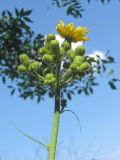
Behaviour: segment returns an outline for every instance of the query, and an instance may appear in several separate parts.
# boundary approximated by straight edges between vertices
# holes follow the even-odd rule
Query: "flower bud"
[[[21,72],[26,72],[27,70],[27,68],[23,65],[19,65],[18,67],[18,71]]]
[[[78,55],[83,56],[85,53],[85,48],[82,46],[78,46],[75,50],[76,55]]]
[[[40,65],[38,61],[36,61],[32,62],[29,66],[29,71],[37,71],[40,67]]]
[[[28,56],[26,54],[22,54],[21,56],[20,54],[20,61],[24,66],[28,66],[30,64],[30,60]]]
[[[70,49],[67,53],[67,55],[70,59],[74,59],[75,55],[75,51],[71,49],[71,51]]]
[[[74,63],[73,63],[70,65],[70,69],[73,71],[77,71],[78,64]]]
[[[82,63],[79,69],[80,72],[88,71],[90,68],[90,64],[87,62],[83,62],[85,63]]]
[[[45,47],[41,47],[38,51],[38,54],[42,54],[42,55],[47,53],[47,49]]]
[[[72,61],[75,63],[79,65],[82,64],[83,60],[83,57],[81,56],[75,56],[74,60]]]
[[[71,49],[71,48],[70,44],[66,41],[64,41],[61,46],[63,47],[65,51],[67,51]]]
[[[60,48],[59,47],[59,42],[56,40],[52,40],[50,43],[50,47],[53,53],[54,53],[58,52]]]
[[[46,42],[49,43],[51,41],[56,39],[55,35],[51,33],[49,34],[48,34],[46,38]]]
[[[42,58],[43,61],[54,62],[54,56],[53,55],[45,54]]]
[[[47,73],[44,79],[44,84],[47,85],[51,85],[55,83],[56,79],[54,75],[55,74],[49,73],[48,75]]]

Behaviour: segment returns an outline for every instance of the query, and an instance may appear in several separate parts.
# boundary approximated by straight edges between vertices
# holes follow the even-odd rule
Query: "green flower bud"
[[[66,41],[64,41],[61,46],[63,47],[65,51],[67,51],[71,49],[71,48],[70,44]]]
[[[21,56],[20,54],[20,61],[23,65],[27,67],[30,63],[30,59],[29,58],[26,54],[22,54]]]
[[[71,49],[71,51],[70,49],[67,53],[67,55],[70,59],[74,59],[75,57],[75,51]]]
[[[58,53],[60,49],[59,46],[59,42],[56,40],[52,40],[50,43],[50,48],[53,53],[56,54]]]
[[[27,70],[27,68],[23,65],[19,65],[18,67],[18,71],[21,72],[26,72]]]
[[[56,78],[55,78],[54,74],[50,73],[48,75],[47,73],[44,79],[44,84],[46,85],[50,85],[55,83],[56,82]]]
[[[43,61],[54,62],[54,56],[53,55],[45,54],[42,58]]]
[[[75,50],[76,55],[78,55],[83,56],[85,53],[85,48],[82,46],[78,46]]]
[[[74,60],[72,61],[75,63],[79,65],[82,64],[83,60],[83,57],[81,56],[75,56]]]
[[[43,54],[41,55],[46,54],[47,54],[47,49],[45,47],[41,47],[38,51],[38,54]]]
[[[74,63],[73,63],[70,65],[70,69],[73,71],[77,71],[78,64]]]
[[[51,41],[56,39],[55,35],[51,33],[49,34],[48,34],[46,38],[46,42],[49,43]]]
[[[32,62],[29,66],[29,71],[37,71],[40,67],[40,65],[38,61],[36,61]]]
[[[90,67],[90,64],[87,62],[83,62],[85,63],[82,63],[79,69],[80,72],[89,71]]]

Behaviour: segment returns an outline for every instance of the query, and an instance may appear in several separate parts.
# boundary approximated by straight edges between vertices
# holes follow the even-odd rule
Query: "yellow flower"
[[[88,36],[87,38],[85,34],[89,33],[88,32],[88,29],[86,27],[82,27],[80,26],[76,28],[74,28],[74,24],[72,23],[71,23],[67,25],[65,25],[63,21],[60,21],[60,22],[56,27],[57,32],[59,33],[61,37],[66,39],[67,40],[71,42],[77,42],[82,41],[80,42],[84,41],[83,42],[88,40]]]

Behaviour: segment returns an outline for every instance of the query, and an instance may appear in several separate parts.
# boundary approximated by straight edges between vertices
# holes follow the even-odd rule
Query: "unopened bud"
[[[67,54],[70,59],[74,59],[75,55],[75,51],[71,49],[71,50],[68,51]]]
[[[37,71],[40,67],[40,65],[38,61],[36,61],[32,62],[29,66],[29,71]]]
[[[90,68],[90,64],[87,62],[83,62],[85,63],[82,63],[79,69],[80,72],[88,71]]]
[[[60,49],[59,46],[59,42],[56,40],[52,40],[50,43],[50,47],[51,51],[55,54],[58,54]]]
[[[71,48],[70,44],[66,41],[64,41],[61,46],[63,47],[65,51],[67,51],[71,49]]]
[[[73,62],[79,65],[82,64],[83,60],[83,57],[81,56],[75,56],[74,61]]]
[[[28,56],[26,54],[22,54],[21,56],[20,54],[20,61],[24,66],[28,66],[30,64],[30,60]]]
[[[82,46],[78,46],[75,50],[76,55],[81,55],[82,57],[85,53],[85,48]]]
[[[54,56],[53,55],[45,54],[42,58],[43,61],[54,62]]]
[[[56,39],[55,35],[51,33],[49,34],[48,34],[46,38],[46,42],[49,43],[51,41]]]
[[[41,47],[38,51],[38,54],[42,54],[42,55],[47,53],[47,49],[45,47]]]
[[[47,73],[44,79],[44,84],[47,85],[51,85],[55,83],[56,79],[54,75],[55,74],[49,73],[48,75]]]
[[[18,71],[21,72],[26,72],[27,70],[27,68],[23,65],[19,65],[18,67]]]
[[[73,71],[77,71],[77,69],[78,65],[76,63],[72,63],[70,66],[70,69]]]

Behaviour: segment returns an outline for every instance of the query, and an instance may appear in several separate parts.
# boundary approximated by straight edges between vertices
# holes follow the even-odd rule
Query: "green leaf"
[[[111,89],[116,90],[117,89],[115,85],[112,81],[109,81],[108,83],[111,88]]]
[[[24,9],[23,7],[20,11],[20,16],[24,16]]]
[[[111,80],[114,82],[120,82],[120,79],[114,78]]]
[[[109,56],[107,58],[110,64],[111,63],[115,63],[115,61],[113,57]]]
[[[26,17],[24,17],[24,20],[28,22],[33,22],[30,18]]]
[[[5,15],[5,11],[2,12],[2,17],[6,16]]]
[[[14,87],[10,85],[6,86],[9,88],[13,88]]]
[[[47,148],[47,146],[38,140],[27,134],[16,126],[16,128],[21,134],[34,142],[35,142],[44,147],[45,148]]]
[[[89,87],[89,90],[92,95],[93,93],[93,88],[91,87]]]
[[[51,99],[53,96],[54,96],[52,92],[50,91],[49,90],[48,94]]]
[[[62,108],[65,108],[67,105],[67,100],[65,99],[61,99],[61,104]]]
[[[80,89],[76,92],[79,94],[83,93],[82,92],[82,90]]]
[[[12,16],[11,12],[7,10],[7,12],[10,18],[12,18]]]
[[[15,9],[15,13],[18,18],[19,15],[19,11],[16,7]]]
[[[24,11],[24,15],[27,16],[31,14],[32,12],[32,10],[26,10],[28,11]]]
[[[12,96],[14,94],[15,90],[16,89],[12,89],[11,93],[9,94]]]
[[[96,86],[100,84],[99,83],[93,82],[91,84],[92,86]]]
[[[2,78],[2,82],[5,84],[6,83],[6,79],[4,75]]]
[[[67,97],[70,101],[72,98],[70,93],[67,93]]]

